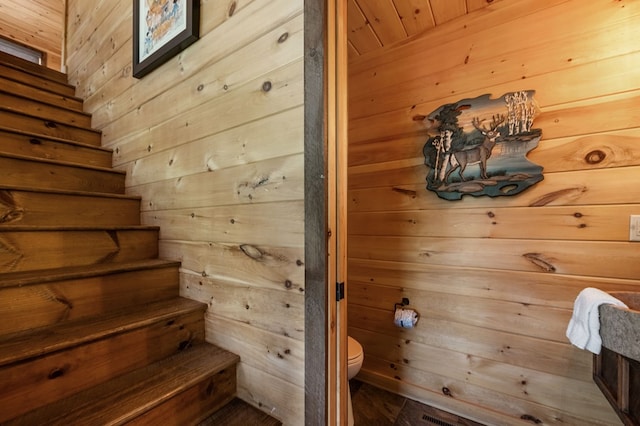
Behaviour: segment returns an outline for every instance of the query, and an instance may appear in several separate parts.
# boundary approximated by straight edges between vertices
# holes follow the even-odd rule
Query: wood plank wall
[[[445,24],[407,42],[353,59],[350,63],[349,218],[349,333],[363,344],[366,358],[360,376],[363,380],[487,424],[610,425],[621,423],[591,380],[591,354],[571,346],[565,335],[575,297],[582,288],[640,290],[640,243],[628,242],[629,214],[640,214],[640,50],[640,1],[514,0],[500,2]],[[541,111],[533,126],[543,129],[542,141],[528,158],[544,167],[544,181],[512,197],[465,197],[460,201],[445,201],[425,189],[427,172],[421,150],[428,137],[420,121],[414,119],[448,103],[489,93],[499,97],[506,92],[533,89]],[[422,316],[416,329],[400,329],[393,326],[393,306],[406,296]]]
[[[238,370],[239,397],[289,424],[302,424],[304,417],[304,217],[303,200],[303,0],[201,0],[201,40],[141,80],[132,79],[132,2],[128,0],[69,0],[68,73],[93,118],[93,126],[103,131],[103,145],[114,150],[114,166],[127,172],[127,192],[143,196],[143,223],[161,226],[160,256],[181,261],[181,294],[207,303],[207,340],[239,354],[242,360]]]
[[[3,0],[0,4],[0,35],[41,51],[46,54],[45,65],[60,72],[62,51],[64,40],[65,0]]]

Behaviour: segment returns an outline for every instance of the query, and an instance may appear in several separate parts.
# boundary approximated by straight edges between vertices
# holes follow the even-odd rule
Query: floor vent
[[[454,425],[434,417],[430,416],[426,414],[423,414],[422,419],[423,420],[427,421],[435,425],[442,426],[454,426]]]

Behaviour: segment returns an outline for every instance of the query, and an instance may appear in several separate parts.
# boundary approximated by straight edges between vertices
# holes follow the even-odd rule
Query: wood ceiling
[[[369,53],[384,46],[398,42],[428,30],[458,17],[488,6],[499,0],[348,0],[348,28],[349,56],[352,58]]]

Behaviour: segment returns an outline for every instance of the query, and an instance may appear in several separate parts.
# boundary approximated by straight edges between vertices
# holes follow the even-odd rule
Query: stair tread
[[[38,89],[47,91],[51,93],[66,96],[72,99],[83,100],[76,96],[75,87],[68,83],[55,80],[32,72],[28,72],[14,65],[6,63],[0,60],[0,72],[3,78],[22,83]]]
[[[55,120],[43,118],[37,115],[19,111],[13,109],[0,104],[0,111],[5,111],[41,120],[49,122],[54,122],[58,124],[70,127],[81,129],[98,134],[101,134],[101,131],[93,128],[89,126],[85,126],[69,123],[63,122],[59,122]]]
[[[160,259],[151,259],[132,262],[122,263],[111,263],[79,266],[51,269],[43,270],[12,272],[0,274],[0,288],[6,288],[10,287],[21,286],[66,280],[87,278],[97,276],[114,274],[137,270],[151,269],[172,266],[180,267],[180,262]]]
[[[141,306],[136,306],[97,317],[65,322],[50,326],[4,336],[0,342],[0,366],[22,361],[86,343],[136,329],[186,313],[198,310],[205,311],[207,304],[180,297],[170,299],[156,302]]]
[[[0,125],[0,131],[5,132],[12,133],[35,139],[40,139],[55,142],[71,145],[77,146],[98,151],[102,151],[112,153],[113,151],[112,149],[100,146],[93,145],[79,141],[52,136],[24,130],[15,128],[12,128]]]
[[[84,102],[82,98],[77,96],[74,94],[62,94],[55,91],[50,88],[41,86],[27,82],[18,80],[14,78],[3,75],[0,77],[15,84],[27,86],[32,89],[43,91],[53,95],[57,95],[68,99],[74,101],[81,103]],[[63,84],[70,88],[74,87],[69,85],[65,83]],[[57,82],[55,83],[62,84]]]
[[[61,143],[78,146],[99,151],[112,152],[112,149],[93,145],[68,139],[61,138],[53,136],[49,136],[27,131],[12,128],[8,128],[4,126],[0,126],[0,131],[13,133],[36,139],[42,139],[51,141]]]
[[[132,225],[110,226],[60,226],[52,225],[54,226],[38,225],[3,225],[0,229],[0,233],[5,232],[49,232],[72,231],[97,231],[101,232],[108,231],[147,230],[158,230],[161,228],[156,225]]]
[[[27,156],[18,154],[0,152],[0,157],[17,159],[19,160],[36,162],[71,167],[99,171],[121,175],[126,175],[126,171],[122,170],[117,170],[112,168],[89,165],[77,163],[55,160],[44,158]]]
[[[169,357],[145,367],[126,374],[87,390],[30,412],[5,424],[41,424],[45,419],[48,425],[88,424],[122,424],[150,410],[156,405],[167,400],[210,376],[239,362],[238,356],[216,346],[208,344],[201,344],[189,348]]]
[[[26,73],[31,74],[51,80],[60,83],[68,85],[66,74],[26,60],[4,52],[0,52],[0,62],[6,65],[12,66],[13,68],[17,68]]]
[[[94,197],[118,199],[131,200],[141,200],[141,196],[137,195],[119,194],[98,192],[69,190],[50,188],[39,188],[23,186],[25,187],[10,185],[6,185],[0,184],[0,191],[10,191],[31,192],[52,194],[67,195],[89,197]]]
[[[0,88],[0,93],[3,93],[9,96],[21,98],[27,100],[36,104],[40,104],[45,105],[49,107],[57,108],[83,116],[91,118],[92,114],[84,111],[84,110],[73,107],[67,105],[63,105],[52,101],[40,99],[36,97],[14,92]],[[19,110],[16,110],[5,104],[5,106],[19,112]],[[64,98],[64,95],[59,97]],[[60,101],[64,101],[62,98]]]

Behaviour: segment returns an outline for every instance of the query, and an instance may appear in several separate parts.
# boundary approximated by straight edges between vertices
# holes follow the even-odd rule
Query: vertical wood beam
[[[346,301],[336,302],[334,284],[346,282],[347,254],[346,250],[347,130],[347,63],[348,57],[346,0],[315,1],[305,0],[305,259],[306,264],[305,337],[305,424],[347,424],[347,366]]]
[[[325,64],[326,2],[322,0],[304,0],[304,7],[304,79],[305,124],[304,133],[305,180],[304,188],[305,192],[305,416],[304,423],[310,425],[328,425],[327,398],[328,393],[327,372],[328,314],[326,302],[329,294],[327,257],[328,249],[327,185],[326,181],[327,137],[327,130],[325,126],[326,91],[324,70]]]

